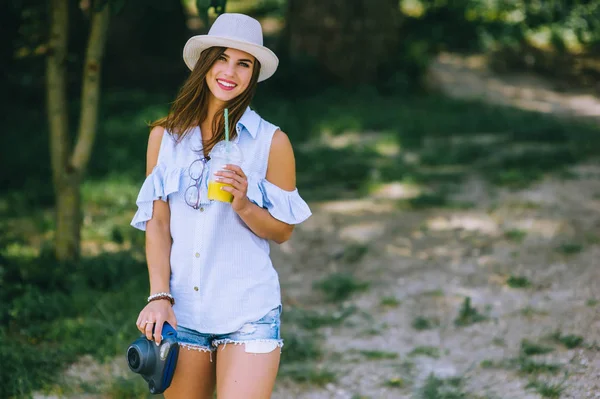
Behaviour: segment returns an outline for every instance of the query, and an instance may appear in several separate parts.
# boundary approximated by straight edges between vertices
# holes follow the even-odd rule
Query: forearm
[[[146,231],[146,255],[148,267],[150,286],[150,293],[166,292],[170,292],[170,263],[171,239],[169,227],[167,222],[152,219],[147,222]]]
[[[280,221],[274,218],[266,209],[262,208],[251,202],[241,211],[238,214],[248,227],[259,237],[275,241],[280,244],[288,240],[291,236],[294,226]]]

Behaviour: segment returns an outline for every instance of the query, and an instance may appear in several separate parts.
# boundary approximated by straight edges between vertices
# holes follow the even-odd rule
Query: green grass
[[[440,323],[436,320],[431,318],[427,318],[422,316],[419,316],[414,318],[411,324],[413,328],[420,331],[424,330],[428,330],[437,327]]]
[[[458,377],[443,379],[430,374],[427,378],[424,384],[420,389],[418,393],[418,399],[466,399],[470,396],[463,389],[464,381],[462,378]]]
[[[360,281],[352,275],[344,272],[334,273],[323,279],[317,282],[315,282],[314,287],[321,290],[328,302],[341,302],[351,297],[354,293],[366,290],[369,286],[368,282]]]
[[[520,314],[526,317],[531,318],[537,315],[540,316],[548,316],[549,314],[547,311],[534,308],[530,306],[527,306],[520,310]]]
[[[394,352],[381,351],[369,350],[361,350],[360,353],[362,355],[368,360],[375,360],[396,359],[398,356],[398,354]]]
[[[527,277],[521,276],[511,276],[506,280],[506,284],[511,288],[527,288],[531,287],[531,282]]]
[[[382,297],[380,301],[380,305],[384,307],[389,307],[393,308],[398,307],[401,303],[396,297],[390,296],[384,296],[386,297]]]
[[[527,232],[517,229],[511,229],[513,230],[508,230],[504,232],[504,237],[509,240],[517,243],[521,243],[525,238],[527,236]]]
[[[318,386],[323,386],[329,383],[335,382],[337,378],[336,373],[323,367],[317,366],[309,362],[304,362],[300,363],[282,363],[278,374],[278,378],[286,378],[301,383],[305,383]]]
[[[458,315],[454,322],[456,326],[462,327],[471,325],[480,322],[485,321],[489,318],[479,312],[476,308],[471,305],[471,301],[470,297],[466,297],[464,300]]]
[[[530,341],[525,339],[521,343],[521,353],[527,356],[537,355],[549,353],[554,351],[554,348],[544,345]]]
[[[305,330],[315,330],[325,326],[336,326],[340,325],[350,316],[356,312],[356,308],[352,306],[345,307],[341,307],[334,311],[327,311],[323,310],[319,311],[303,309],[298,307],[290,307],[282,316],[282,321],[286,323],[291,323]]]
[[[110,398],[117,399],[148,399],[154,397],[149,392],[147,383],[138,375],[134,375],[135,378],[130,378],[118,377],[114,379],[104,393],[106,393]]]
[[[356,263],[360,261],[367,254],[369,249],[368,246],[362,245],[351,245],[346,247],[342,256],[342,261],[346,263]]]
[[[582,251],[584,248],[583,244],[574,242],[569,242],[571,243],[565,243],[560,245],[556,250],[560,253],[561,253],[565,255],[573,255],[578,253]]]
[[[106,253],[96,257],[82,259],[78,265],[59,265],[43,256],[26,260],[7,258],[8,262],[5,266],[5,278],[13,274],[21,275],[28,285],[14,286],[1,292],[3,305],[0,309],[0,317],[8,323],[0,331],[3,342],[13,342],[10,346],[0,345],[0,359],[13,366],[7,369],[7,381],[0,386],[0,396],[25,396],[29,391],[41,388],[53,380],[56,373],[63,366],[73,361],[80,355],[90,354],[100,361],[111,358],[120,353],[138,334],[134,321],[144,301],[144,296],[148,289],[145,265],[129,252]]]
[[[503,366],[500,362],[493,360],[487,359],[480,362],[480,367],[484,369],[489,369],[502,368]]]
[[[559,364],[551,363],[540,361],[536,361],[532,359],[525,356],[520,356],[516,361],[518,369],[521,373],[526,374],[531,374],[535,375],[544,373],[555,374],[559,372],[563,367]]]
[[[404,388],[406,385],[406,381],[403,379],[399,377],[395,377],[387,380],[384,382],[384,386],[392,388]]]
[[[437,358],[436,359],[440,357],[440,349],[436,347],[430,346],[417,346],[410,352],[409,352],[408,356],[414,357],[415,356],[424,356],[433,358]]]
[[[526,388],[533,389],[544,398],[559,399],[566,388],[564,381],[560,383],[551,383],[533,379],[527,384]]]
[[[600,300],[599,300],[595,298],[591,298],[586,301],[586,306],[590,307],[594,307],[598,305],[600,302]]]
[[[573,349],[579,347],[584,344],[584,339],[582,336],[571,334],[564,335],[560,331],[556,331],[550,335],[550,339],[555,342],[564,346],[569,349]]]

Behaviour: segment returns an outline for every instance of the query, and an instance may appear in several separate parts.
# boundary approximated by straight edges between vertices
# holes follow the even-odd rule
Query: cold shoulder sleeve
[[[136,201],[138,208],[131,222],[131,226],[144,231],[146,228],[146,222],[152,218],[153,212],[153,201],[158,200],[167,201],[168,196],[180,190],[185,185],[184,178],[183,168],[174,168],[168,167],[163,163],[158,163],[145,180],[141,188]]]
[[[308,205],[301,197],[297,189],[290,191],[284,190],[265,179],[257,179],[250,176],[247,195],[250,200],[260,207],[266,208],[273,217],[287,224],[298,224],[309,218],[312,214]]]

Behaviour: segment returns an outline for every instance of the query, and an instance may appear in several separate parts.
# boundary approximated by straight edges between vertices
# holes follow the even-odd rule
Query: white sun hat
[[[279,61],[276,55],[269,49],[263,45],[263,41],[262,28],[259,22],[255,19],[243,14],[229,13],[223,13],[214,22],[207,35],[199,35],[191,37],[187,42],[183,51],[183,57],[186,64],[191,71],[200,57],[201,52],[208,48],[217,46],[237,49],[248,53],[254,56],[261,64],[261,68],[258,81],[263,81],[272,76],[275,72],[278,66]]]

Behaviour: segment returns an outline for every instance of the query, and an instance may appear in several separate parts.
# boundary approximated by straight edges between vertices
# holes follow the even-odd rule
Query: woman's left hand
[[[215,173],[218,177],[218,181],[229,185],[231,186],[223,186],[222,189],[232,194],[233,196],[232,207],[235,212],[239,213],[246,209],[251,203],[247,196],[248,184],[247,177],[241,168],[236,165],[229,164],[224,166],[226,170],[222,170]]]

